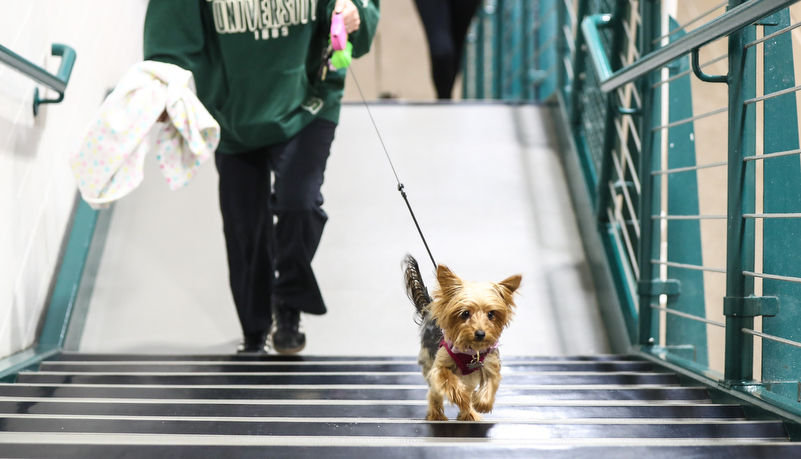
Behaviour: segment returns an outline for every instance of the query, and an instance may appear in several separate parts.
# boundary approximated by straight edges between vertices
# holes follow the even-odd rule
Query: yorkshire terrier
[[[469,421],[480,421],[482,413],[488,413],[492,411],[501,378],[501,361],[498,350],[498,341],[503,330],[510,322],[515,308],[513,297],[521,282],[521,275],[514,275],[498,283],[490,282],[465,282],[444,265],[438,265],[436,275],[438,285],[431,298],[424,284],[416,260],[408,254],[405,261],[405,277],[407,294],[416,307],[421,327],[421,348],[418,360],[429,387],[426,419],[430,421],[446,420],[443,404],[445,398],[459,408],[458,420]]]

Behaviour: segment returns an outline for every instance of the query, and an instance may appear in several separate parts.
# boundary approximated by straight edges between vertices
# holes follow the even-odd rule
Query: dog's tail
[[[407,255],[404,262],[405,280],[407,295],[414,304],[420,319],[425,319],[428,314],[428,306],[432,301],[427,289],[422,279],[417,261],[413,256]]]

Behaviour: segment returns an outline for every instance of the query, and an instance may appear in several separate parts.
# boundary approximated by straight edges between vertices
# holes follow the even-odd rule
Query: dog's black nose
[[[475,332],[475,336],[476,340],[480,341],[484,339],[485,337],[485,332],[481,330]]]

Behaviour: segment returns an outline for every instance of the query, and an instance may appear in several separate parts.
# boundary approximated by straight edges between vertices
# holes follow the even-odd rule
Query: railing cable
[[[759,39],[745,45],[744,50],[749,48],[757,45],[787,32],[795,29],[801,26],[801,22],[794,24],[787,27],[778,31],[763,37]]]
[[[724,1],[716,5],[710,9],[700,14],[696,17],[688,22],[674,29],[668,33],[653,40],[651,44],[658,44],[662,39],[668,38],[677,33],[683,30],[687,27],[697,22],[701,19],[705,17],[728,4],[728,0],[724,0]]]
[[[786,219],[801,218],[801,213],[758,213],[752,213],[750,214],[743,214],[743,218],[750,218],[775,219]]]
[[[773,280],[777,280],[790,282],[795,283],[801,283],[801,278],[787,276],[775,275],[771,274],[759,273],[748,271],[743,271],[743,275],[751,277]]]
[[[795,150],[790,150],[786,151],[767,154],[750,156],[744,157],[743,160],[745,162],[773,158],[801,154],[801,149],[797,149]]]
[[[691,171],[695,171],[710,168],[725,166],[728,164],[728,161],[720,161],[722,162],[709,163],[700,165],[684,167],[662,170],[654,171],[651,173],[653,176],[671,174]]]
[[[779,342],[785,344],[796,347],[801,348],[801,343],[783,338],[776,336],[756,331],[751,329],[746,328],[742,328],[741,331],[747,334],[750,334],[756,336],[773,341]]]
[[[723,220],[727,219],[727,215],[653,215],[651,218],[654,220]]]
[[[766,100],[772,99],[783,95],[795,92],[801,90],[801,85],[797,85],[797,86],[774,92],[769,94],[746,100],[742,103],[746,106],[752,104]]]
[[[725,328],[725,324],[723,323],[704,318],[690,314],[663,307],[652,304],[649,306],[653,309],[665,312],[671,314],[700,322],[704,322],[705,323],[723,328]]]
[[[698,115],[693,117],[687,118],[664,125],[654,127],[652,130],[654,132],[665,129],[667,129],[705,118],[729,111],[727,106],[719,109]]]
[[[679,263],[667,261],[656,260],[652,259],[651,262],[653,264],[662,265],[675,268],[694,270],[701,271],[712,272],[716,273],[727,274],[726,270],[722,268],[714,268],[696,265]]]

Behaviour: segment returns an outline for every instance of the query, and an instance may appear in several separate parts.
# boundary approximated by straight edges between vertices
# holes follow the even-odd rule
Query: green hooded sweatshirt
[[[150,0],[146,15],[144,35],[144,59],[174,64],[193,73],[198,97],[222,128],[221,140],[218,150],[225,153],[238,153],[283,142],[292,137],[316,117],[338,122],[340,102],[343,93],[346,70],[328,71],[323,81],[320,75],[321,57],[329,42],[330,22],[336,0]],[[349,36],[354,57],[360,57],[369,51],[379,18],[379,0],[352,0],[360,12],[361,24],[359,30]]]

